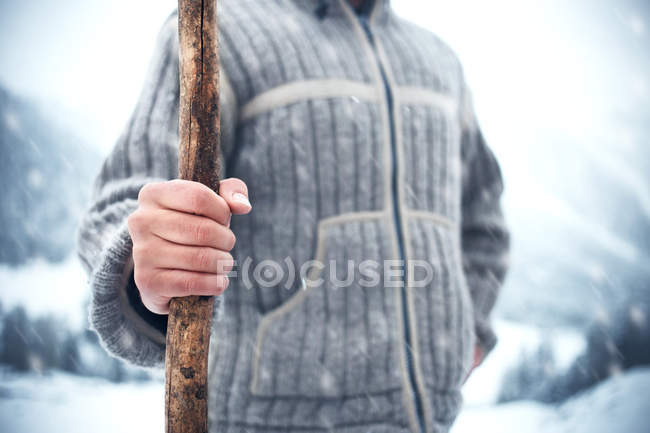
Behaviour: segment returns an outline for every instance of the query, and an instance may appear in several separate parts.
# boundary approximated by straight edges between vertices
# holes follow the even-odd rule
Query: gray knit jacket
[[[488,317],[506,273],[509,235],[499,204],[503,186],[499,165],[480,134],[458,59],[436,36],[395,16],[387,0],[377,0],[358,15],[345,0],[219,0],[222,77],[222,152],[226,177],[239,177],[247,183],[253,208],[249,215],[234,217],[231,226],[238,239],[233,255],[240,265],[247,261],[251,269],[271,259],[286,278],[274,285],[256,283],[242,268],[217,303],[209,363],[210,430],[233,432],[306,431],[368,432],[446,432],[461,408],[461,384],[471,365],[475,343],[489,352],[496,342]],[[177,19],[174,14],[163,27],[148,79],[131,120],[97,177],[93,202],[81,225],[78,252],[89,273],[92,296],[89,320],[108,352],[140,366],[163,366],[165,318],[148,312],[141,304],[133,278],[132,243],[126,227],[127,216],[136,209],[138,192],[145,183],[176,178],[179,87]],[[405,289],[382,272],[370,287],[359,278],[342,288],[333,280],[331,266],[343,280],[349,262],[401,260],[424,260],[434,272],[426,286],[413,285],[422,267],[397,274]],[[311,260],[327,264],[308,275],[313,284],[291,277],[291,268]]]

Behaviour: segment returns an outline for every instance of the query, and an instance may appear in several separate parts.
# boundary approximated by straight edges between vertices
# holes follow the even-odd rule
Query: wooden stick
[[[180,67],[179,141],[179,178],[200,182],[218,192],[219,182],[219,156],[220,118],[218,98],[219,80],[218,39],[216,8],[216,0],[178,0]],[[207,369],[211,323],[214,299],[205,295],[171,299],[166,340],[166,433],[208,433],[207,403]]]

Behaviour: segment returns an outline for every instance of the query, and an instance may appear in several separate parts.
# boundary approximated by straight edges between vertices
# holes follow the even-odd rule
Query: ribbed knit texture
[[[446,432],[461,407],[460,385],[470,366],[475,342],[489,351],[496,342],[488,317],[506,273],[509,239],[499,202],[503,186],[498,163],[481,137],[458,61],[450,49],[435,36],[395,17],[386,0],[377,0],[370,22],[394,101],[397,154],[391,153],[387,106],[376,59],[349,6],[341,0],[330,0],[326,15],[319,19],[316,0],[221,0],[219,6],[222,69],[223,157],[227,174],[246,181],[254,210],[247,216],[233,218],[231,226],[238,239],[233,255],[240,264],[252,258],[251,268],[265,260],[273,260],[286,269],[285,257],[298,265],[316,258],[327,265],[318,275],[323,281],[302,291],[300,279],[270,287],[246,287],[244,278],[235,278],[220,300],[221,311],[213,329],[210,362],[210,431],[247,432],[290,431],[413,432],[415,411],[405,363],[404,307],[410,314],[413,364],[418,398],[422,401],[426,431]],[[136,208],[138,191],[146,182],[174,178],[177,168],[178,64],[176,18],[174,14],[162,30],[147,82],[127,129],[104,164],[95,188],[94,202],[82,224],[79,239],[79,253],[89,272],[93,295],[89,320],[109,352],[142,366],[163,365],[165,336],[129,303],[126,289],[132,282],[131,240],[125,227],[126,217]],[[400,288],[388,287],[382,274],[374,287],[365,287],[357,278],[345,288],[335,288],[329,267],[334,266],[338,279],[345,279],[349,261],[398,259],[393,205],[401,215],[406,258],[427,261],[435,272],[429,284],[421,288],[411,284],[403,307]],[[288,92],[293,100],[256,110],[255,114],[242,119],[239,113],[267,92],[293,84],[319,85],[314,81],[332,80],[343,89],[347,83],[356,83],[369,92],[316,98]],[[393,157],[397,169],[399,194],[393,194],[390,183]],[[415,268],[406,281],[415,281],[423,270]]]

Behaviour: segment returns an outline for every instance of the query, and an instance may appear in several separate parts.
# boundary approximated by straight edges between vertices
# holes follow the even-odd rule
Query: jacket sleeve
[[[110,354],[137,365],[150,367],[163,365],[166,325],[167,317],[151,313],[143,305],[133,278],[132,241],[127,229],[127,218],[137,207],[137,198],[140,190],[146,183],[177,178],[178,138],[179,72],[177,16],[174,12],[166,21],[158,36],[156,46],[139,100],[127,126],[104,163],[94,185],[90,207],[82,219],[78,234],[78,254],[89,276],[91,299],[89,310],[90,327],[99,335],[101,343]],[[222,73],[220,101],[222,118],[222,145],[231,145],[235,123],[236,101],[226,78]]]
[[[460,111],[462,127],[461,143],[462,197],[462,207],[461,228],[463,268],[474,307],[475,331],[478,343],[486,355],[494,348],[497,339],[491,325],[490,315],[507,272],[510,241],[510,233],[503,215],[501,204],[501,197],[504,187],[501,170],[497,160],[485,141],[475,116],[469,90],[464,89]]]

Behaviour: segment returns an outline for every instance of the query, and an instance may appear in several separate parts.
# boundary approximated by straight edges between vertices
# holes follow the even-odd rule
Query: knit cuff
[[[91,275],[90,282],[92,296],[89,312],[90,327],[99,335],[102,346],[111,354],[134,364],[147,367],[160,366],[164,365],[165,347],[165,335],[138,313],[129,300],[127,287],[132,278],[133,269],[132,252],[132,242],[125,223],[124,223],[102,253],[95,272]]]
[[[134,311],[136,315],[133,320],[137,322],[141,319],[148,325],[156,330],[164,336],[166,336],[168,319],[168,314],[157,314],[150,311],[143,303],[141,299],[139,290],[136,285],[134,278],[133,265],[132,260],[128,265],[131,270],[127,278],[127,282],[124,289],[128,303],[125,307],[128,312]],[[125,268],[125,273],[129,270]]]

